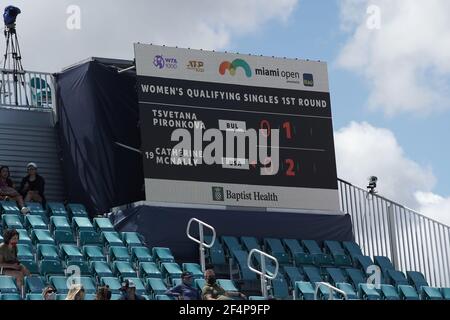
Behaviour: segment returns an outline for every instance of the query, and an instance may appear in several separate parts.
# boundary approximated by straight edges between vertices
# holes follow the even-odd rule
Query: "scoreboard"
[[[252,56],[135,44],[143,158],[147,201],[196,204],[338,211],[339,206],[329,87],[326,63]]]

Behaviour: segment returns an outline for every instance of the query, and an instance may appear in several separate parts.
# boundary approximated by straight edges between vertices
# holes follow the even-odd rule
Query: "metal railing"
[[[54,110],[55,100],[55,83],[53,75],[49,73],[28,71],[15,71],[7,69],[0,69],[0,106],[5,107],[24,109],[49,110]]]
[[[215,242],[216,237],[216,233],[215,228],[209,225],[202,221],[195,218],[191,218],[193,219],[190,219],[187,225],[186,233],[188,238],[195,242],[199,244],[200,259],[201,269],[202,267],[202,272],[205,272],[206,265],[205,256],[205,248],[212,248]],[[199,227],[199,239],[196,238],[190,234],[190,230],[192,222],[197,222]],[[213,235],[212,234],[212,238],[211,243],[207,244],[204,240],[204,231],[203,227],[207,227],[206,228],[211,230]]]
[[[278,274],[279,266],[278,260],[274,257],[264,252],[257,249],[252,249],[249,253],[247,259],[247,264],[249,269],[260,276],[261,284],[261,288],[262,294],[266,300],[268,298],[268,286],[266,280],[271,280],[275,279]],[[252,267],[252,257],[257,254],[261,255],[260,256],[261,266],[261,270],[258,270]],[[266,266],[266,258],[275,262],[275,270],[272,274],[268,274]]]
[[[323,286],[328,288],[329,290],[329,296],[328,300],[334,300],[334,296],[333,292],[336,292],[340,294],[344,297],[344,300],[348,300],[348,298],[347,294],[343,291],[335,287],[328,283],[324,282],[317,282],[316,285],[314,297],[314,300],[318,300],[318,295],[320,287],[322,287]]]
[[[419,271],[424,274],[430,285],[438,287],[450,287],[450,227],[420,214],[397,203],[378,195],[370,193],[343,180],[338,180],[341,210],[351,215],[355,240],[361,247],[365,255],[372,256],[386,256],[390,258],[396,269],[404,272],[409,271]]]

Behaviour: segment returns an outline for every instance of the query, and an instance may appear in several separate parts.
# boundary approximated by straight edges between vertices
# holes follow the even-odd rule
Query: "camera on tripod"
[[[21,12],[22,11],[18,8],[14,6],[9,6],[5,8],[3,16],[5,26],[10,29],[14,29],[15,27],[17,17]]]

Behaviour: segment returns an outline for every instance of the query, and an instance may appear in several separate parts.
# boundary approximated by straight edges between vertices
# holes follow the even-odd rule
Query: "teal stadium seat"
[[[223,288],[226,292],[238,292],[238,290],[233,281],[229,279],[218,279],[217,282],[217,284]]]
[[[356,267],[360,269],[366,274],[367,274],[367,271],[370,266],[374,265],[374,263],[370,257],[368,256],[354,256],[354,260],[355,266]]]
[[[75,232],[84,231],[95,231],[93,225],[89,219],[90,218],[84,217],[74,217],[72,220],[72,228],[73,228]]]
[[[139,265],[139,273],[141,278],[160,278],[160,280],[163,276],[161,272],[157,266],[156,263],[150,262],[144,262]]]
[[[294,289],[296,281],[297,282],[306,281],[305,277],[300,271],[297,267],[291,266],[283,266],[282,269],[283,269],[285,274],[288,281],[288,283],[291,289]]]
[[[19,239],[18,244],[23,244],[27,245],[32,246],[32,241],[27,231],[28,230],[22,229],[16,229],[19,235]]]
[[[136,247],[141,247],[145,246],[143,239],[143,238],[139,233],[135,232],[121,232],[121,237],[126,246],[130,249]]]
[[[24,229],[24,227],[22,223],[19,215],[13,214],[3,214],[2,218],[3,228],[4,229]]]
[[[99,246],[87,245],[83,247],[83,254],[85,258],[88,262],[97,261],[106,261],[106,258],[101,247]]]
[[[46,219],[46,213],[41,204],[40,203],[32,202],[26,202],[25,205],[30,211],[28,215],[32,215],[33,216],[35,215],[40,216],[44,218],[45,217]]]
[[[253,249],[262,250],[262,249],[258,241],[255,237],[244,236],[240,237],[240,238],[243,248],[249,252]]]
[[[35,261],[24,260],[20,262],[23,265],[27,268],[31,275],[39,275],[40,273],[40,271],[38,265]]]
[[[376,289],[374,285],[372,285],[365,283],[360,283],[359,285],[358,294],[360,299],[365,300],[380,300],[381,297],[379,293]]]
[[[73,233],[69,230],[56,230],[54,233],[54,238],[57,245],[68,244],[76,244],[76,240],[74,238]]]
[[[289,285],[284,276],[280,273],[279,272],[277,276],[275,279],[271,280],[271,290],[272,296],[278,299],[287,300],[291,300],[292,298],[289,291]]]
[[[247,264],[248,252],[243,250],[234,250],[231,252],[233,260],[237,266],[238,267],[239,275],[240,279],[248,281],[253,280],[257,280],[257,278],[256,274],[249,269]]]
[[[50,230],[53,234],[56,230],[61,231],[59,230],[66,231],[71,231],[71,227],[67,218],[68,217],[62,216],[53,216],[51,217],[50,218]]]
[[[108,248],[114,246],[125,246],[125,245],[121,239],[119,233],[117,232],[102,232],[101,235],[102,242],[104,246]]]
[[[328,274],[328,282],[336,286],[337,283],[343,283],[347,282],[347,280],[344,274],[341,269],[337,268],[326,268],[326,270]]]
[[[289,255],[286,251],[280,239],[272,238],[265,238],[264,241],[264,245],[269,254],[275,257],[278,261],[280,265],[286,265],[290,264],[290,260]]]
[[[17,247],[17,257],[19,261],[32,261],[34,260],[34,256],[32,251],[32,247],[29,245],[22,244],[18,244]]]
[[[328,254],[323,253],[316,241],[312,240],[303,240],[302,242],[304,246],[312,257],[313,257],[314,264],[318,266],[333,266],[334,262],[331,256]]]
[[[165,295],[156,295],[154,299],[160,301],[169,301],[176,300],[176,298],[171,296]]]
[[[35,293],[42,294],[42,292],[46,285],[43,278],[39,276],[28,276],[24,278],[24,282],[25,292],[28,293]]]
[[[26,229],[31,230],[41,229],[46,230],[48,229],[48,225],[40,215],[28,215],[25,217],[25,221],[24,225]]]
[[[317,299],[320,300],[330,300],[331,298],[334,300],[340,299],[340,296],[336,293],[338,292],[333,291],[330,297],[330,290],[329,288],[322,285],[321,285],[318,290]],[[316,289],[317,287],[318,283],[317,285],[316,283]]]
[[[36,250],[38,260],[56,261],[60,261],[58,249],[55,245],[51,244],[39,244],[37,247],[37,252]]]
[[[80,231],[78,234],[78,236],[79,246],[92,245],[102,245],[99,234],[97,232],[93,231]]]
[[[150,250],[146,247],[133,247],[131,250],[132,255],[131,256],[133,262],[137,264],[139,264],[143,262],[152,262],[153,260],[152,254],[151,254]]]
[[[81,204],[79,204],[71,203],[67,205],[67,211],[70,218],[72,219],[75,217],[88,217],[88,214],[86,208]]]
[[[125,261],[130,262],[131,260],[131,258],[126,247],[120,246],[112,246],[114,247],[110,247],[109,251],[110,261]]]
[[[262,301],[266,300],[266,298],[262,296],[250,296],[249,295],[248,300],[253,301]]]
[[[69,286],[67,286],[71,283],[68,283],[68,278],[64,276],[52,276],[49,278],[49,282],[56,290],[57,294],[67,294],[69,290]]]
[[[105,277],[114,277],[114,276],[113,272],[108,264],[104,261],[95,261],[91,262],[91,269],[92,275],[97,277],[99,279]]]
[[[417,291],[420,291],[421,287],[424,286],[429,286],[429,285],[424,276],[422,273],[413,271],[407,271],[407,277],[409,284],[416,288]]]
[[[302,268],[306,276],[310,282],[314,283],[318,282],[322,282],[323,280],[321,276],[320,271],[317,267],[311,266],[306,266]]]
[[[409,284],[405,276],[402,272],[390,269],[386,271],[389,279],[390,279],[391,284],[397,287],[400,285],[409,285]]]
[[[173,279],[180,278],[181,278],[182,271],[180,267],[177,263],[173,262],[166,262],[161,264],[161,271],[164,279],[166,279],[166,283],[171,284]]]
[[[444,300],[450,300],[450,288],[441,288],[441,293],[443,297]]]
[[[0,201],[0,213],[3,215],[7,214],[20,215],[20,211],[15,202],[11,201]]]
[[[50,217],[53,216],[61,216],[68,217],[68,214],[66,209],[62,203],[51,202],[47,202],[47,213]]]
[[[395,287],[391,285],[383,284],[382,283],[379,290],[381,297],[382,300],[400,300],[400,297]]]
[[[194,280],[195,286],[196,288],[200,290],[201,293],[206,283],[206,280],[204,279],[196,279]]]
[[[344,249],[338,241],[332,241],[326,240],[328,241],[324,241],[324,245],[326,252],[330,254],[333,258],[335,265],[339,267],[350,266],[352,266],[352,262],[350,258],[346,254]]]
[[[133,278],[138,276],[136,272],[130,263],[125,261],[115,261],[114,260],[112,269],[115,277],[120,277],[121,279],[129,277]]]
[[[395,272],[395,268],[389,259],[390,258],[388,258],[384,256],[374,256],[374,260],[375,264],[379,266],[384,276],[388,277],[388,270],[394,270]]]
[[[232,252],[236,250],[242,250],[242,247],[236,237],[228,236],[222,236],[221,238],[223,245],[225,249],[226,254],[228,257],[232,256]]]
[[[166,262],[175,262],[174,256],[169,248],[161,247],[154,247],[152,250],[153,257],[154,261],[155,261],[160,264]]]
[[[367,282],[366,281],[365,272],[364,274],[361,270],[352,268],[348,268],[346,269],[345,269],[350,281],[356,290],[357,288],[358,290],[359,284]]]
[[[76,245],[64,244],[60,246],[60,255],[62,259],[63,260],[67,263],[70,261],[82,261],[84,260],[83,255],[81,251]]]
[[[295,290],[297,299],[302,300],[314,300],[315,290],[310,282],[299,281],[301,282],[295,282]]]
[[[28,293],[30,294],[26,294],[26,296],[25,300],[32,301],[40,301],[45,299],[43,297],[42,294],[38,293]]]
[[[126,281],[124,280],[129,280],[133,281],[136,287],[136,293],[139,295],[144,295],[148,292],[146,292],[146,288],[143,282],[142,282],[140,278],[134,277],[127,277],[122,280]]]
[[[161,295],[163,295],[167,290],[168,289],[162,279],[158,278],[150,278],[146,280],[146,285],[147,291],[153,299],[156,299],[156,296]]]
[[[48,260],[41,260],[39,263],[40,274],[48,279],[50,276],[63,275],[64,275],[64,270],[62,265],[60,261]]]
[[[55,244],[55,241],[48,230],[43,230],[37,229],[39,230],[33,230],[31,234],[31,239],[34,244],[34,245],[43,244]]]
[[[0,278],[0,292],[1,294],[16,293],[18,292],[18,289],[16,285],[14,277],[1,275]]]
[[[339,289],[345,292],[348,300],[358,300],[357,294],[351,284],[344,282],[346,283],[337,283],[336,286]],[[344,296],[343,295],[339,296],[343,299],[344,299]]]
[[[401,299],[404,300],[419,300],[419,296],[417,292],[412,286],[406,285],[399,285],[398,287],[398,291]]]
[[[227,265],[227,263],[225,259],[225,254],[221,244],[220,243],[217,238],[216,238],[211,248],[207,248],[206,251],[206,257],[210,263],[216,266],[223,266]],[[212,236],[204,236],[204,241],[209,244],[210,244],[212,240]]]
[[[77,268],[77,272],[79,272],[81,276],[91,276],[91,273],[90,268],[88,262],[84,261],[70,261],[70,260],[66,262],[66,267],[68,271],[70,269],[75,270],[75,266]]]
[[[110,290],[112,294],[120,294],[120,290],[122,286],[121,283],[121,282],[118,278],[114,277],[104,277],[102,278],[101,278],[100,282],[102,286],[109,286],[109,290]]]
[[[96,231],[99,232],[114,231],[114,227],[111,222],[108,218],[94,218],[93,221],[94,222],[93,224]]]
[[[16,293],[9,293],[7,294],[2,294],[1,296],[1,300],[13,301],[17,301],[22,300],[20,294]]]
[[[355,258],[357,256],[362,256],[364,255],[361,249],[358,244],[353,241],[345,241],[341,243],[346,253],[350,255],[353,261]]]
[[[301,248],[299,241],[295,239],[283,239],[282,241],[287,250],[296,266],[309,265],[313,265],[313,258],[310,254],[305,252],[305,251],[302,246]]]
[[[443,297],[439,289],[427,286],[422,286],[420,292],[421,301],[422,300],[443,300]]]
[[[200,265],[196,263],[183,263],[182,266],[183,271],[191,272],[193,276],[194,279],[199,279],[204,277],[202,276],[204,276]]]

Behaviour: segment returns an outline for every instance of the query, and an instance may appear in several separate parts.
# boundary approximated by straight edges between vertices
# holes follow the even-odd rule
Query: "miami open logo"
[[[249,65],[245,60],[241,59],[237,59],[232,62],[226,61],[222,62],[219,68],[219,72],[221,75],[225,75],[226,71],[228,70],[230,74],[230,75],[235,76],[236,72],[238,68],[242,68],[244,70],[245,74],[248,78],[252,78],[252,71]]]

